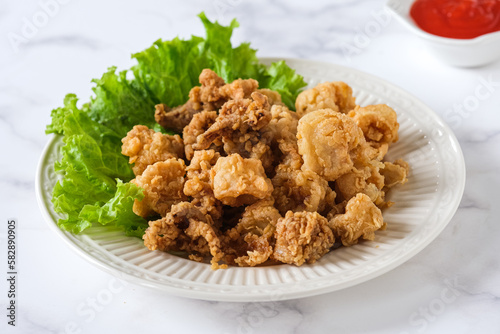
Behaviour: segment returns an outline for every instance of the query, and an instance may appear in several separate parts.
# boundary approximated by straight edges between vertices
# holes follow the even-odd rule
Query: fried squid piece
[[[259,201],[251,205],[246,207],[242,217],[234,228],[226,231],[225,238],[225,244],[228,245],[224,248],[226,262],[236,264],[240,266],[255,266],[266,262],[272,254],[274,241],[273,237],[277,222],[281,216],[278,211],[273,206],[272,198]]]
[[[341,113],[347,113],[356,107],[355,100],[352,94],[352,88],[345,83],[340,81],[336,82],[327,82],[319,84],[315,87],[301,92],[298,96],[295,103],[297,114],[301,117],[312,111],[328,108]]]
[[[220,107],[229,100],[233,99],[233,100],[249,98],[253,92],[255,92],[258,88],[258,82],[253,79],[237,79],[230,83],[223,86],[219,89],[219,93],[222,98],[220,102]]]
[[[384,168],[379,171],[384,176],[384,188],[387,190],[392,187],[398,184],[403,184],[408,181],[407,177],[409,173],[409,165],[405,160],[399,159],[392,163],[388,162],[384,162]]]
[[[151,165],[159,161],[163,161],[172,158],[184,158],[184,146],[181,137],[178,135],[171,136],[157,132],[142,125],[136,125],[128,132],[127,136],[122,139],[122,154],[129,157],[129,163],[134,164],[132,168],[136,176],[141,175],[147,166]]]
[[[356,123],[362,130],[366,140],[369,142],[375,142],[379,144],[388,144],[396,142],[398,139],[398,133],[399,125],[397,121],[397,113],[391,108],[383,103],[378,105],[371,105],[364,107],[357,106],[354,110],[351,110],[348,114],[349,117],[353,118]]]
[[[298,117],[296,113],[291,111],[284,105],[273,105],[271,108],[271,120],[265,129],[266,133],[271,139],[271,148],[275,157],[275,161],[279,161],[279,157],[287,153],[292,149],[298,153],[297,140],[296,138],[298,122]],[[287,148],[279,147],[287,144]]]
[[[238,206],[252,204],[258,200],[266,198],[270,196],[273,190],[273,186],[270,179],[266,176],[261,161],[256,159],[244,159],[238,154],[233,154],[226,157],[220,157],[212,169],[210,173],[212,185],[215,197],[224,204],[235,207]]]
[[[272,258],[281,262],[300,266],[306,262],[313,263],[329,251],[335,240],[332,232],[328,225],[327,219],[315,212],[287,212],[286,217],[278,219],[275,235],[276,242]]]
[[[256,159],[260,161],[266,171],[272,171],[274,159],[273,153],[269,144],[271,142],[270,138],[265,138],[258,132],[250,132],[245,134],[235,133],[223,138],[223,149],[226,154],[238,154],[243,157],[248,158]]]
[[[270,175],[274,175],[278,170],[285,171],[289,173],[293,170],[300,169],[303,163],[302,158],[298,152],[297,136],[298,117],[295,112],[291,112],[286,106],[276,105],[271,108],[272,117],[270,123],[266,128],[267,132],[271,134],[273,154],[275,155],[275,162],[277,163],[276,170]]]
[[[304,171],[310,170],[315,172],[329,181],[333,181],[351,170],[355,161],[362,161],[366,160],[365,154],[363,148],[367,145],[361,130],[352,119],[346,115],[336,112],[330,109],[321,109],[309,113],[300,119],[297,131],[298,149],[303,159],[304,163],[302,167]]]
[[[384,164],[376,160],[372,160],[368,165],[355,167],[349,172],[344,174],[338,178],[335,183],[337,193],[339,194],[342,199],[348,201],[359,193],[363,193],[369,196],[370,200],[377,205],[383,205],[385,197],[384,184],[384,178],[380,171],[384,168]]]
[[[199,80],[201,86],[193,88],[190,92],[190,99],[196,103],[198,103],[202,106],[203,110],[210,110],[208,111],[218,110],[223,103],[224,103],[222,95],[219,91],[221,87],[225,86],[225,81],[220,77],[213,71],[209,69],[205,69],[200,73]]]
[[[256,91],[264,95],[268,98],[269,103],[271,106],[276,105],[280,105],[284,106],[286,105],[282,102],[281,95],[276,91],[275,91],[265,88],[261,89],[259,89]]]
[[[199,136],[196,146],[192,146],[196,149],[206,149],[214,140],[226,137],[235,132],[243,134],[253,131],[258,131],[268,124],[271,119],[270,106],[267,97],[257,92],[253,92],[250,99],[231,100],[223,105],[215,122],[203,135]]]
[[[314,172],[309,170],[305,171],[301,170],[303,163],[302,158],[298,152],[296,133],[298,118],[287,109],[280,106],[273,106],[273,118],[269,126],[273,129],[275,139],[277,139],[278,149],[276,155],[281,154],[280,164],[275,169],[272,181],[274,189],[273,194],[275,201],[275,206],[283,216],[288,211],[316,211],[321,212],[330,210],[335,203],[336,194],[330,187],[327,181]]]
[[[291,211],[297,212],[302,211],[314,212],[315,211],[322,212],[330,210],[335,204],[336,193],[330,187],[327,181],[311,170],[305,171],[298,169],[291,168],[285,164],[280,164],[276,169],[276,173],[272,180],[274,189],[272,194],[275,199],[275,205],[281,214]]]
[[[177,244],[183,241],[179,242],[180,236],[182,234],[182,230],[177,227],[172,218],[168,213],[166,216],[160,219],[148,222],[149,226],[146,230],[142,238],[146,247],[150,250],[170,251],[174,250],[178,250]]]
[[[210,174],[211,169],[216,163],[220,156],[221,155],[213,150],[203,150],[195,152],[190,164],[186,169],[186,181],[184,185],[184,193],[186,196],[193,197],[191,203],[200,209],[202,213],[209,214],[217,223],[222,214],[222,205],[220,201],[215,198],[211,183]]]
[[[185,169],[185,162],[181,159],[170,158],[164,161],[158,162],[148,166],[143,173],[130,181],[144,190],[144,197],[141,201],[137,200],[134,201],[133,210],[137,215],[144,217],[148,217],[157,213],[164,217],[169,212],[172,205],[188,199],[183,193]]]
[[[182,105],[175,107],[171,109],[165,104],[157,104],[155,107],[155,121],[164,128],[172,130],[179,133],[182,132],[183,128],[189,123],[194,115],[200,112],[201,106],[199,103],[195,103],[191,100],[188,100],[188,102]]]
[[[377,160],[373,160],[368,164],[364,166],[356,166],[349,172],[339,177],[335,182],[336,190],[342,199],[347,201],[354,197],[358,193],[366,194],[378,207],[391,206],[393,202],[385,202],[385,197],[386,193],[389,189],[397,184],[403,184],[407,182],[407,177],[409,170],[408,164],[404,161],[400,159],[393,163],[387,162],[381,162]]]
[[[195,258],[199,259],[206,256],[211,256],[212,269],[226,268],[226,265],[218,265],[224,255],[221,249],[221,243],[220,238],[213,226],[213,222],[210,216],[203,213],[191,203],[187,202],[182,202],[173,206],[171,211],[163,218],[159,220],[149,222],[149,227],[146,231],[143,237],[146,247],[151,250],[174,251],[186,251],[195,255]]]
[[[397,121],[397,113],[391,108],[383,103],[378,105],[371,105],[364,107],[355,106],[357,107],[348,113],[348,116],[354,119],[356,123],[362,130],[368,145],[371,147],[370,158],[380,161],[383,159],[387,152],[390,144],[396,142],[398,139],[398,133],[399,125]]]
[[[200,86],[192,88],[189,94],[189,100],[183,105],[170,109],[164,104],[156,105],[155,119],[161,126],[167,129],[171,129],[177,132],[182,132],[184,127],[189,124],[194,115],[204,110],[209,111],[217,111],[226,102],[231,99],[239,99],[248,98],[258,87],[258,81],[251,79],[246,80],[238,79],[229,84],[225,84],[224,80],[218,76],[215,72],[209,69],[204,69],[201,73],[199,77]]]
[[[194,115],[192,119],[188,125],[183,129],[183,137],[185,148],[185,155],[188,160],[190,160],[193,158],[194,152],[193,144],[197,144],[197,138],[210,128],[214,124],[217,117],[217,112],[213,111],[204,111],[195,115]],[[210,147],[215,149],[223,143],[219,141],[213,143]]]
[[[228,155],[237,153],[245,158],[252,158],[261,160],[266,170],[273,164],[273,157],[271,149],[269,145],[271,140],[270,136],[265,136],[260,130],[270,123],[271,118],[270,107],[267,97],[257,92],[253,92],[250,99],[244,99],[230,100],[223,105],[216,120],[205,133],[197,136],[197,143],[192,145],[194,150],[206,149],[218,141],[222,140],[224,150]]]
[[[367,154],[366,154],[370,160],[373,160],[382,161],[387,153],[389,148],[389,144],[387,143],[379,143],[371,141],[367,142],[366,150]]]
[[[359,193],[348,201],[345,210],[345,214],[338,214],[333,216],[328,223],[336,238],[340,238],[344,246],[350,246],[358,243],[359,238],[367,240],[374,240],[375,235],[374,232],[380,229],[385,229],[386,224],[383,221],[382,214],[380,210],[371,200],[366,194]]]

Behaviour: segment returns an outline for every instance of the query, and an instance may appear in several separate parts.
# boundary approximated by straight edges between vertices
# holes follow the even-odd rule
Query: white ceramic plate
[[[352,86],[358,105],[385,103],[397,110],[400,126],[399,141],[390,148],[387,159],[392,160],[403,158],[411,164],[409,183],[392,189],[388,197],[397,203],[383,213],[387,226],[387,230],[377,232],[374,241],[332,251],[314,264],[301,266],[281,265],[252,268],[232,267],[226,270],[212,271],[209,265],[190,261],[167,253],[147,250],[140,239],[125,236],[119,231],[101,227],[90,228],[79,236],[60,230],[56,223],[59,216],[54,210],[50,201],[51,193],[57,179],[53,169],[53,162],[58,158],[62,140],[56,135],[48,144],[41,158],[37,174],[37,196],[42,213],[51,227],[80,255],[100,268],[120,278],[139,284],[182,296],[201,299],[227,301],[272,301],[316,295],[342,289],[371,279],[391,270],[411,258],[437,237],[454,215],[462,196],[465,182],[465,167],[462,152],[454,135],[436,114],[412,95],[378,78],[352,69],[330,64],[304,60],[288,59],[287,63],[305,78],[310,86],[326,81],[342,80]],[[279,59],[262,59],[266,64]]]

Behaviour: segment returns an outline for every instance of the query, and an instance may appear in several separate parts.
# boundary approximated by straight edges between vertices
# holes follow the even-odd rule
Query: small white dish
[[[500,59],[500,31],[487,34],[471,39],[456,39],[437,36],[423,31],[414,21],[410,15],[410,9],[415,0],[389,0],[386,5],[390,12],[405,26],[412,32],[424,40],[433,54],[448,64],[459,67],[476,67],[485,65]]]
[[[234,267],[213,271],[208,264],[188,260],[168,253],[148,250],[140,238],[128,237],[118,230],[95,225],[77,236],[58,228],[57,221],[62,216],[55,212],[51,201],[52,191],[58,179],[53,168],[55,160],[60,159],[60,149],[63,144],[61,136],[54,136],[43,152],[37,172],[36,187],[37,198],[42,213],[49,225],[74,251],[94,265],[122,279],[173,294],[198,299],[225,301],[273,301],[311,296],[343,289],[372,279],[397,267],[418,253],[437,237],[450,221],[458,208],[465,186],[465,163],[459,144],[449,127],[428,107],[409,93],[381,79],[353,69],[332,64],[300,59],[285,59],[288,65],[302,75],[311,88],[321,82],[339,80],[344,81],[351,86],[357,103],[363,105],[385,103],[394,108],[398,115],[399,129],[399,141],[390,147],[387,157],[389,161],[401,158],[409,162],[411,170],[408,183],[394,188],[387,195],[396,204],[383,212],[387,227],[385,231],[377,231],[374,241],[362,242],[351,247],[342,247],[327,254],[317,262],[299,267],[288,265],[275,265],[251,268],[245,267]],[[263,58],[262,62],[266,64],[280,60],[276,58]]]

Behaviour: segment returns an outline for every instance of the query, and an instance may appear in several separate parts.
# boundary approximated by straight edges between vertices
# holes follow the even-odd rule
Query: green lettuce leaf
[[[265,77],[261,80],[264,87],[277,91],[281,94],[282,102],[286,104],[291,110],[295,110],[295,101],[298,93],[306,84],[302,76],[298,74],[285,63],[285,61],[278,61],[280,62],[272,63],[266,71]]]
[[[51,111],[52,121],[45,132],[63,136],[64,145],[61,149],[61,160],[55,163],[55,170],[61,177],[54,188],[52,200],[55,210],[65,216],[57,222],[61,228],[77,234],[96,223],[123,228],[130,235],[141,236],[147,226],[147,221],[131,212],[134,200],[143,198],[141,189],[129,182],[134,176],[126,158],[121,153],[121,140],[134,125],[145,125],[158,131],[166,132],[154,121],[154,106],[159,103],[175,106],[185,103],[192,87],[199,85],[198,78],[203,68],[211,68],[227,82],[240,78],[253,78],[258,80],[261,88],[269,88],[280,92],[284,102],[293,110],[296,96],[306,84],[300,76],[283,62],[277,62],[268,67],[260,63],[254,51],[247,42],[233,48],[230,37],[238,24],[234,19],[228,27],[209,21],[202,12],[199,16],[206,30],[206,38],[193,36],[187,40],[176,38],[169,41],[158,40],[149,48],[131,56],[138,62],[131,69],[117,72],[115,67],[111,67],[98,79],[93,80],[94,86],[91,101],[78,108],[76,95],[68,94],[64,100],[64,106]]]
[[[91,119],[85,109],[79,109],[75,106],[77,101],[75,95],[68,95],[65,100],[65,106],[55,112],[56,117],[64,116],[62,122],[57,123],[59,128],[54,127],[50,130],[56,130],[64,133],[64,144],[61,149],[61,160],[55,163],[55,171],[61,174],[62,178],[55,184],[52,200],[56,212],[63,213],[66,217],[59,220],[58,224],[62,229],[78,233],[91,226],[94,221],[103,224],[109,223],[106,217],[117,217],[114,226],[121,226],[128,232],[134,234],[136,230],[144,231],[147,224],[145,220],[132,213],[132,206],[134,199],[142,199],[143,195],[139,188],[127,182],[127,187],[121,186],[123,180],[128,181],[134,177],[127,160],[121,153],[121,137],[109,128]],[[95,215],[90,214],[90,210],[94,211]]]
[[[65,118],[68,113],[77,108],[76,104],[78,100],[75,94],[67,94],[64,100],[64,107],[54,109],[51,113],[52,123],[46,127],[46,132],[47,134],[51,133],[62,134],[64,133],[63,127]]]
[[[122,71],[116,74],[116,67],[110,67],[106,73],[99,79],[92,80],[96,85],[93,89],[95,96],[91,98],[90,106],[88,114],[93,120],[109,128],[114,131],[122,137],[135,125],[140,124],[153,128],[156,123],[154,117],[154,107],[158,102],[146,91],[145,87],[135,80],[128,80],[127,75],[128,71]]]
[[[117,179],[117,185],[115,195],[103,205],[85,205],[80,212],[79,217],[82,221],[97,222],[103,225],[109,225],[123,227],[126,233],[133,236],[142,237],[147,226],[144,219],[136,215],[132,210],[134,199],[142,200],[144,196],[141,189],[133,183],[124,183],[119,179]]]

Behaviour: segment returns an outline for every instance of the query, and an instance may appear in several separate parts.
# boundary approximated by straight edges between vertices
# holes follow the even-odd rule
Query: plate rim
[[[258,59],[263,63],[268,64],[272,62],[284,60],[287,64],[294,63],[300,63],[308,65],[335,67],[370,79],[375,82],[382,83],[390,89],[412,97],[414,103],[446,131],[446,136],[450,139],[452,144],[456,147],[457,170],[461,175],[455,187],[458,195],[444,218],[440,220],[442,224],[430,234],[411,251],[404,254],[395,260],[370,273],[339,284],[316,287],[312,287],[298,291],[285,291],[277,297],[270,298],[271,288],[268,293],[261,293],[268,286],[277,288],[290,285],[296,285],[296,282],[263,286],[255,285],[256,286],[231,287],[235,289],[241,289],[241,292],[254,288],[261,290],[257,293],[219,293],[186,287],[182,288],[172,286],[143,277],[138,277],[115,268],[88,253],[72,240],[71,233],[60,229],[52,217],[45,204],[42,185],[44,162],[48,158],[51,148],[62,136],[54,134],[45,146],[38,163],[36,174],[35,187],[37,202],[44,218],[52,230],[56,232],[72,250],[94,266],[119,278],[135,284],[163,291],[173,295],[197,299],[218,301],[249,302],[272,301],[285,300],[308,297],[336,291],[357,285],[382,275],[396,268],[418,254],[440,235],[455,215],[460,204],[465,189],[466,169],[463,153],[457,138],[449,126],[429,107],[418,98],[405,90],[377,76],[349,67],[331,63],[307,59],[291,58],[263,57]],[[179,278],[180,283],[185,281]]]

